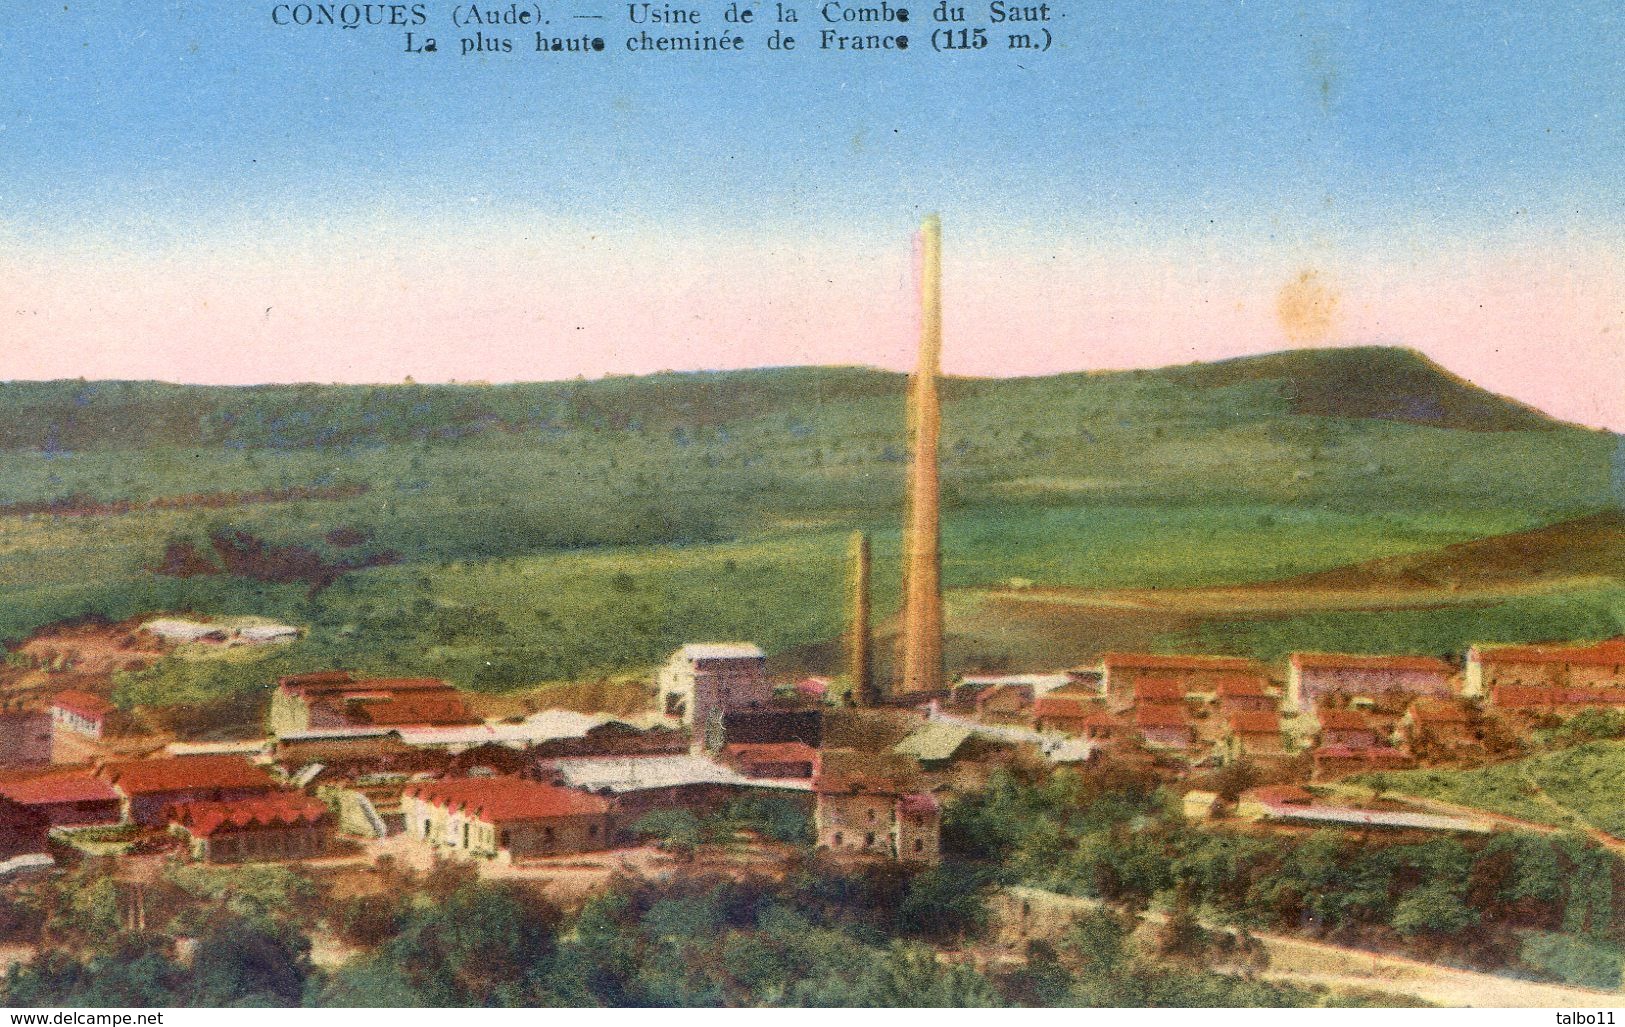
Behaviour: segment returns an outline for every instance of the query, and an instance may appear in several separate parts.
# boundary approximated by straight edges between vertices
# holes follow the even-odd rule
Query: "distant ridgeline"
[[[458,439],[489,434],[575,431],[677,433],[766,416],[805,414],[819,407],[903,397],[905,376],[862,368],[783,368],[521,384],[188,386],[151,382],[0,382],[0,449],[54,452],[109,448],[192,447],[287,448],[369,445]],[[1027,379],[951,379],[945,382],[945,400],[981,399],[1018,405],[1045,401],[1060,390],[1084,389],[1104,408],[1152,421],[1169,417],[1296,415],[1396,421],[1476,431],[1549,430],[1561,424],[1539,412],[1470,385],[1410,350],[1370,347],[1301,351],[1147,371],[1060,375]]]
[[[875,631],[884,637],[898,600],[898,536],[908,449],[904,375],[862,368],[784,368],[526,384],[191,386],[144,382],[0,382],[0,512],[13,544],[0,564],[0,639],[15,641],[60,620],[147,617],[160,610],[269,617],[309,629],[266,659],[286,674],[344,665],[388,675],[431,675],[495,690],[647,667],[694,638],[751,638],[787,668],[825,673],[843,628],[846,551],[853,529],[873,539]],[[1618,437],[1564,423],[1465,383],[1408,350],[1371,348],[1302,351],[1185,367],[1016,379],[942,380],[942,573],[950,600],[949,660],[954,669],[1068,666],[1107,629],[1137,632],[1119,643],[1265,655],[1298,649],[1452,652],[1469,643],[1617,634],[1618,560],[1596,546],[1612,522],[1578,520],[1614,507]],[[1368,611],[1305,610],[1288,620],[1103,618],[1021,598],[1012,581],[1059,589],[1199,587],[1277,581],[1436,550],[1438,564],[1381,566],[1426,591],[1414,607]],[[253,693],[267,671],[235,661],[168,661],[121,687],[136,706]],[[1577,524],[1482,550],[1441,548],[1562,523]],[[1457,564],[1500,568],[1482,583]]]
[[[197,493],[158,497],[144,501],[126,500],[102,501],[80,493],[39,502],[0,504],[0,516],[109,516],[146,510],[223,509],[245,505],[313,500],[347,500],[357,498],[368,491],[369,486],[363,483],[323,486],[301,486],[234,492]]]

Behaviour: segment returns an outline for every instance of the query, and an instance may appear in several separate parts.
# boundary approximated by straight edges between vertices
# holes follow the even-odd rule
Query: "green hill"
[[[1529,586],[1546,580],[1565,581],[1584,577],[1625,579],[1625,510],[1614,508],[1574,520],[1545,525],[1535,529],[1455,544],[1435,551],[1384,558],[1275,583],[1282,589],[1481,589]]]
[[[1269,382],[1281,389],[1295,415],[1378,419],[1480,431],[1538,430],[1554,426],[1551,418],[1535,409],[1475,387],[1414,351],[1381,346],[1291,352],[1201,364],[1169,372],[1175,379],[1201,388],[1216,388],[1254,381]]]
[[[1625,819],[1617,799],[1625,782],[1625,742],[1595,741],[1570,748],[1540,754],[1517,761],[1464,770],[1415,770],[1383,774],[1380,780],[1387,791],[1438,799],[1534,822],[1578,831],[1599,830],[1617,838],[1625,838]],[[1356,783],[1372,783],[1370,774],[1353,778]]]
[[[0,449],[59,451],[204,446],[302,448],[392,444],[504,434],[569,432],[640,433],[699,430],[776,415],[794,415],[902,396],[904,375],[864,368],[785,368],[499,385],[271,385],[243,388],[176,385],[158,382],[0,382]],[[1466,383],[1411,350],[1368,347],[1295,351],[1159,370],[1066,375],[1029,379],[950,379],[945,392],[949,403],[974,399],[1008,404],[1054,397],[1056,390],[1075,390],[1108,402],[1158,398],[1172,404],[1161,412],[1144,406],[1137,412],[1146,419],[1259,418],[1281,415],[1387,420],[1479,431],[1555,430],[1563,426],[1539,412]]]
[[[775,654],[819,654],[839,635],[844,534],[861,526],[876,536],[878,612],[896,600],[895,551],[905,457],[903,375],[863,369],[788,368],[517,385],[275,386],[232,388],[101,382],[0,383],[0,636],[16,639],[50,621],[88,615],[118,618],[159,609],[276,616],[310,626],[309,637],[264,663],[162,668],[126,693],[155,703],[263,683],[271,672],[339,664],[384,672],[439,674],[492,690],[639,668],[692,638],[753,637]],[[1299,352],[1162,370],[947,382],[944,437],[945,577],[950,588],[981,588],[1014,579],[1084,587],[1174,587],[1277,580],[1534,528],[1611,508],[1616,437],[1564,424],[1462,383],[1411,352],[1367,349]],[[1053,658],[1062,663],[1089,640],[1056,637]]]

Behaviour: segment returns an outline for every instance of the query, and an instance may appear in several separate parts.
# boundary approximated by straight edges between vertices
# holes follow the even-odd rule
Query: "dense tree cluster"
[[[1625,937],[1625,865],[1600,846],[1579,836],[1500,833],[1487,836],[1386,837],[1382,833],[1331,830],[1286,835],[1188,825],[1157,790],[1155,780],[1121,767],[1097,773],[1060,773],[1036,784],[999,774],[985,792],[952,803],[945,813],[944,846],[963,859],[986,861],[1002,879],[1101,898],[1133,910],[1187,903],[1211,921],[1255,929],[1306,932],[1340,942],[1392,948],[1493,969],[1519,966],[1525,931],[1559,932],[1609,947]]]
[[[35,902],[32,916],[8,922],[8,938],[52,941],[34,961],[13,968],[0,985],[0,1001],[11,1006],[289,1006],[692,1006],[1305,1005],[1324,1001],[1320,993],[1144,959],[1133,940],[1130,919],[1105,911],[1087,915],[1056,944],[1035,944],[1020,967],[991,969],[940,955],[981,938],[988,925],[988,878],[978,870],[954,864],[932,869],[835,867],[809,856],[782,879],[689,871],[661,881],[621,879],[569,916],[522,884],[481,882],[465,866],[443,865],[424,877],[384,869],[392,887],[384,893],[323,902],[313,882],[286,871],[177,867],[140,897],[144,927],[133,931],[130,886],[93,867],[25,893],[12,892],[0,911]],[[311,964],[309,933],[320,928],[365,951],[338,970],[327,972]]]

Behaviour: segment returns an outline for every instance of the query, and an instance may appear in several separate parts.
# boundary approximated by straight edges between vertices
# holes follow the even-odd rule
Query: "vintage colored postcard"
[[[287,1007],[1553,1007],[1572,1024],[1612,1024],[1625,964],[1625,20],[1617,2],[758,0],[0,3],[0,1005],[15,1009]]]

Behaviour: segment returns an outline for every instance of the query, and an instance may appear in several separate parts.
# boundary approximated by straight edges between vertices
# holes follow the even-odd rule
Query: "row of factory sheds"
[[[957,762],[1027,745],[1056,763],[1079,762],[1121,745],[1173,754],[1190,764],[1313,756],[1315,778],[1414,765],[1413,744],[1424,739],[1467,745],[1481,710],[1550,710],[1572,701],[1625,702],[1625,639],[1585,645],[1474,647],[1465,672],[1431,657],[1299,653],[1290,659],[1284,682],[1255,661],[1232,657],[1109,652],[1095,665],[1050,674],[969,676],[925,702],[857,712],[902,724],[896,744],[862,753],[831,745],[823,726],[834,709],[828,689],[785,689],[768,680],[763,651],[747,643],[708,643],[681,647],[656,674],[654,708],[631,717],[552,710],[497,723],[476,718],[455,686],[435,679],[372,679],[342,670],[279,680],[262,740],[175,743],[162,755],[139,759],[101,758],[78,765],[50,765],[43,736],[67,734],[94,740],[116,711],[100,696],[64,692],[45,710],[4,710],[7,731],[34,717],[11,751],[33,766],[0,770],[0,858],[44,849],[48,833],[120,826],[134,835],[161,836],[198,859],[312,859],[330,851],[335,835],[363,844],[399,835],[448,854],[513,861],[635,843],[634,824],[651,811],[678,808],[710,813],[747,794],[768,795],[805,813],[818,844],[828,849],[903,859],[935,859],[945,772]]]
[[[890,827],[841,835],[841,844],[881,857],[935,858],[936,803],[908,783],[872,775],[859,786],[847,778],[823,780],[822,709],[763,701],[754,687],[717,691],[703,726],[657,712],[628,717],[550,710],[507,722],[480,723],[457,712],[464,700],[449,684],[422,679],[371,679],[337,672],[286,678],[277,683],[267,738],[234,742],[172,743],[164,756],[6,774],[0,784],[0,802],[15,822],[9,850],[38,845],[41,831],[71,832],[117,825],[150,834],[166,832],[196,857],[215,861],[312,858],[328,853],[332,836],[349,837],[348,848],[401,835],[443,854],[513,860],[610,848],[637,842],[636,820],[655,810],[716,812],[748,793],[768,793],[810,820],[838,816],[837,808],[860,789]],[[705,700],[710,659],[741,656],[742,646],[689,648],[702,667],[695,679]],[[411,709],[430,722],[394,723],[377,712]]]
[[[1536,646],[1474,646],[1463,669],[1433,656],[1294,652],[1280,678],[1259,661],[1231,656],[1107,652],[1097,663],[1057,673],[964,675],[932,713],[933,722],[898,750],[931,749],[931,759],[943,763],[947,724],[962,732],[960,740],[974,736],[1032,742],[1054,759],[1086,759],[1103,750],[1139,747],[1191,766],[1248,760],[1268,765],[1309,758],[1315,779],[1418,766],[1418,746],[1431,758],[1480,755],[1485,731],[1525,732],[1547,719],[1589,708],[1625,707],[1625,639],[1595,643]]]
[[[48,849],[47,833],[121,826],[149,838],[167,834],[196,858],[221,862],[318,857],[328,852],[335,833],[370,842],[402,833],[442,854],[515,860],[607,849],[640,841],[632,825],[651,810],[684,809],[701,815],[719,811],[746,793],[772,794],[806,817],[838,822],[856,801],[864,806],[854,844],[874,855],[931,858],[936,856],[936,801],[895,779],[822,776],[822,754],[808,746],[794,742],[747,746],[745,767],[797,777],[755,777],[706,755],[691,754],[542,758],[528,752],[518,760],[495,753],[442,754],[439,767],[408,772],[353,770],[329,784],[298,786],[305,774],[238,755],[173,756],[64,768],[0,781],[1,858]],[[896,835],[900,823],[914,826],[906,838]]]

